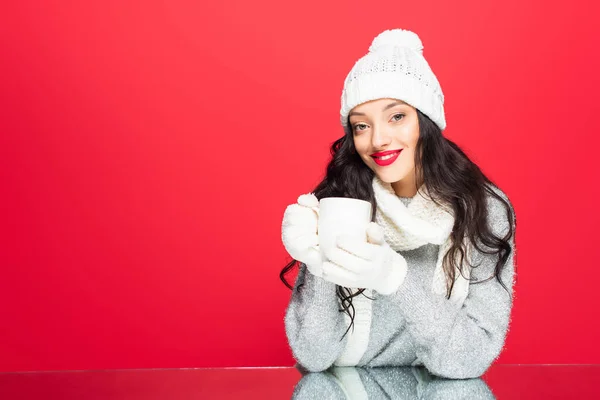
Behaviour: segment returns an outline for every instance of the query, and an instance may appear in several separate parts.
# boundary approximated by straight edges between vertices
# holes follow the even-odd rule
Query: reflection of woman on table
[[[334,367],[324,372],[305,374],[295,387],[292,397],[293,400],[312,399],[348,399],[352,400],[381,399],[410,399],[469,400],[475,399],[484,400],[492,400],[496,398],[488,386],[482,379],[478,378],[460,380],[440,378],[431,375],[422,367],[390,367],[372,368]]]
[[[397,29],[378,34],[366,55],[357,61],[345,80],[341,103],[341,121],[345,135],[334,143],[326,176],[312,193],[299,196],[298,202],[287,207],[282,221],[282,241],[293,260],[280,274],[286,284],[285,274],[298,265],[299,269],[285,318],[286,332],[295,360],[310,371],[322,371],[332,366],[400,366],[423,365],[433,374],[450,378],[468,378],[481,376],[501,353],[509,325],[513,291],[516,217],[509,198],[451,141],[441,134],[446,126],[442,89],[422,53],[423,45],[414,32]],[[318,250],[317,214],[318,200],[326,197],[349,197],[369,201],[373,207],[372,221],[368,227],[366,241],[342,235],[324,261]]]

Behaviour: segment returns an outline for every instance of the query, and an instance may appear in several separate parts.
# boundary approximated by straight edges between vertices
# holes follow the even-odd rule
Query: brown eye
[[[358,130],[362,130],[367,128],[360,129],[359,127],[366,127],[366,124],[356,124],[354,127],[355,131]]]
[[[405,116],[403,115],[405,114],[399,113],[397,114],[396,114],[391,118],[394,119],[397,121],[398,121]],[[401,118],[396,119],[394,118],[399,117]]]

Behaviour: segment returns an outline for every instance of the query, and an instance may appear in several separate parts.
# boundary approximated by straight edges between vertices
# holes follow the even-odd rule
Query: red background
[[[322,179],[330,143],[342,135],[338,114],[343,79],[356,60],[366,52],[373,37],[383,30],[398,27],[416,31],[424,43],[424,54],[441,83],[446,97],[447,136],[458,143],[511,198],[518,216],[518,279],[512,325],[500,363],[600,363],[597,284],[600,278],[596,253],[600,218],[596,208],[598,194],[597,137],[599,55],[595,3],[580,1],[552,4],[546,1],[380,2],[317,1],[285,2],[108,1],[94,2],[5,2],[0,9],[0,167],[2,226],[0,241],[0,371],[124,368],[150,368],[293,365],[284,333],[283,314],[291,292],[280,283],[277,275],[288,259],[281,243],[280,226],[284,208]]]

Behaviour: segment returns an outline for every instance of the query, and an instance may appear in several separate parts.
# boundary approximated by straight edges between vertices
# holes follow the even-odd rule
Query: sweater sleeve
[[[349,335],[342,337],[347,328],[343,313],[339,311],[340,305],[336,292],[336,285],[310,273],[304,264],[300,262],[300,270],[284,317],[286,335],[294,357],[300,366],[311,372],[323,371],[329,368],[341,354],[345,347]],[[304,285],[299,288],[300,283]]]
[[[415,341],[417,349],[417,359],[433,374],[445,378],[463,379],[479,377],[486,371],[500,354],[504,344],[509,325],[512,302],[513,289],[515,242],[514,233],[509,239],[511,252],[500,274],[501,279],[508,291],[497,281],[496,277],[481,283],[470,283],[469,293],[463,304],[459,306],[447,300],[445,296],[433,293],[430,288],[432,274],[409,266],[405,281],[394,294],[407,320],[407,329]],[[497,235],[503,237],[508,233],[509,225],[506,210],[502,202],[490,195],[487,200],[488,212],[488,226]],[[498,258],[497,254],[485,254],[473,248],[473,263],[476,267],[472,269],[471,276],[480,282],[493,275]],[[516,220],[510,221],[516,230]],[[500,192],[501,196],[507,199],[504,194]]]

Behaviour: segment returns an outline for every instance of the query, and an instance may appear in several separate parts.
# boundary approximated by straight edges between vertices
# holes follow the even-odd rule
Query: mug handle
[[[318,218],[320,216],[319,211],[319,207],[311,207],[311,208],[317,215]],[[315,249],[316,251],[320,252],[320,248],[318,244],[316,245],[311,246],[311,248]]]

